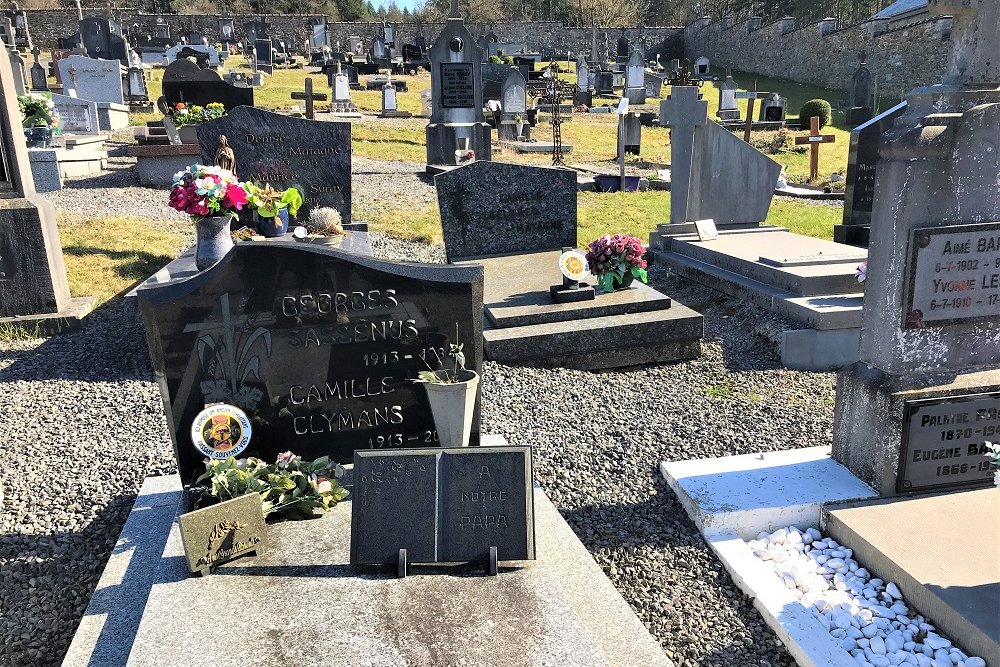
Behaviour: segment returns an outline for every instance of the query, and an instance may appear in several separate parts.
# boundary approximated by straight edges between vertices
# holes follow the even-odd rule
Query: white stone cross
[[[671,213],[670,222],[681,224],[687,222],[687,208],[694,147],[695,132],[697,127],[706,125],[708,121],[708,103],[700,98],[699,89],[694,86],[673,86],[669,98],[660,102],[660,125],[671,128]]]

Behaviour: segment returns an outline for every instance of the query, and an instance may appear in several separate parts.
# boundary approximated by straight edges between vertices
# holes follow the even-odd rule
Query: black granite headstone
[[[234,86],[222,80],[219,74],[213,70],[200,68],[192,61],[185,59],[177,59],[164,70],[161,92],[170,106],[182,101],[187,104],[206,105],[213,102],[222,103],[229,112],[239,106],[252,106],[254,102],[254,89]]]
[[[254,47],[256,59],[256,68],[261,71],[269,74],[273,72],[273,45],[270,38],[257,38],[254,43]]]
[[[875,184],[879,154],[879,148],[884,134],[903,113],[908,105],[903,102],[866,123],[854,129],[851,133],[848,165],[845,183],[845,197],[844,212],[842,224],[834,227],[834,238],[837,242],[867,248],[875,193]]]
[[[425,388],[412,380],[425,366],[423,359],[448,348],[458,330],[469,370],[482,369],[483,268],[479,266],[418,265],[386,262],[322,246],[285,241],[239,243],[219,264],[186,280],[137,290],[153,366],[159,382],[181,477],[185,484],[201,473],[203,456],[191,443],[190,426],[206,404],[221,402],[239,406],[252,421],[252,436],[245,454],[273,461],[278,453],[289,450],[308,459],[328,455],[339,462],[350,463],[355,449],[390,449],[439,447]],[[471,442],[479,444],[479,417],[476,410]]]
[[[488,561],[491,547],[497,547],[498,560],[531,560],[535,558],[531,447],[512,446],[385,452],[359,450],[355,452],[351,542],[351,564],[396,564],[400,549],[407,549],[407,561],[418,563]]]
[[[238,177],[282,189],[295,185],[303,194],[305,202],[298,216],[305,217],[312,206],[335,207],[341,214],[343,223],[351,223],[351,124],[347,122],[325,122],[291,117],[252,107],[244,106],[235,109],[219,119],[198,124],[198,135],[203,160],[214,161],[219,135],[225,135],[235,154]]]
[[[440,68],[442,97],[441,106],[445,108],[474,108],[475,102],[474,67],[473,63],[441,63]]]
[[[560,249],[577,246],[577,179],[573,170],[495,162],[477,161],[435,176],[444,240],[449,261],[516,252],[521,253]]]
[[[104,18],[85,18],[79,22],[82,43],[89,57],[110,60],[118,60],[126,67],[130,66],[128,50],[129,46],[120,26],[114,21]]]

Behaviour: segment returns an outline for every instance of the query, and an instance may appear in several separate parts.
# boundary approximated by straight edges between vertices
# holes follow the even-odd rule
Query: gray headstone
[[[509,72],[503,84],[501,94],[501,100],[502,108],[504,113],[524,113],[526,110],[526,83],[523,76],[518,68],[510,68]]]
[[[720,86],[720,96],[717,116],[724,120],[732,120],[740,118],[740,114],[736,96],[738,86],[730,74]]]
[[[952,61],[945,82],[951,84],[960,84],[972,87],[990,86],[1000,80],[1000,57],[997,57],[997,36],[1000,32],[1000,4],[989,0],[979,0],[974,2],[976,14],[975,18],[958,38],[952,52]]]
[[[851,86],[849,92],[849,105],[851,108],[860,107],[873,109],[875,104],[875,86],[874,77],[871,71],[865,62],[862,62],[852,76]]]
[[[786,117],[786,108],[787,100],[775,92],[767,98],[761,105],[759,117],[758,121],[777,122],[784,122]]]
[[[710,76],[710,60],[703,56],[695,60],[694,67],[694,76],[705,77]]]
[[[270,184],[278,190],[294,185],[302,192],[305,202],[298,215],[304,218],[312,206],[332,207],[339,211],[345,224],[351,222],[351,124],[342,122],[327,122],[295,118],[252,107],[240,106],[219,119],[198,124],[198,138],[204,161],[213,165],[220,135],[225,135],[235,155],[238,175],[241,179]]]
[[[644,77],[645,93],[646,97],[651,99],[660,98],[662,94],[663,82],[662,76],[650,73],[645,73]]]
[[[18,95],[24,94],[29,89],[29,85],[24,60],[15,50],[8,50],[8,54],[9,60],[13,74],[15,89]]]
[[[673,86],[670,97],[660,102],[660,125],[671,128],[671,223],[684,223],[702,218],[688,218],[688,196],[693,167],[695,131],[708,123],[707,113],[709,104],[702,99],[698,88],[693,86]]]
[[[116,21],[100,17],[91,17],[80,20],[79,25],[82,44],[88,56],[95,59],[116,60],[122,65],[127,67],[130,63],[128,43],[120,26]]]
[[[400,549],[407,549],[407,561],[420,563],[488,561],[491,547],[497,547],[498,560],[533,560],[535,556],[531,450],[527,447],[504,447],[449,448],[433,451],[405,450],[396,452],[356,451],[355,456],[351,538],[351,564],[384,564],[397,562]]]
[[[100,133],[97,103],[60,94],[52,93],[55,110],[59,115],[62,129],[64,133],[85,135],[96,134]]]
[[[65,92],[74,91],[77,97],[99,103],[125,104],[122,78],[122,67],[118,60],[100,60],[78,55],[72,55],[59,60],[58,65]]]
[[[582,91],[586,91],[590,85],[590,68],[586,60],[582,54],[578,58],[576,66],[577,78],[577,85]]]
[[[395,86],[387,83],[382,90],[382,113],[397,111],[397,102]]]
[[[476,161],[435,177],[444,240],[449,262],[505,253],[553,250],[577,246],[577,187],[575,171],[559,168]]]

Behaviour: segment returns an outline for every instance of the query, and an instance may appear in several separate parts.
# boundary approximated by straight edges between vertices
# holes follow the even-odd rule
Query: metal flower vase
[[[196,224],[197,241],[195,259],[198,270],[203,271],[220,261],[234,246],[230,228],[232,216],[210,216],[200,219]]]
[[[473,371],[461,370],[459,374],[459,381],[452,383],[424,383],[441,447],[448,448],[465,447],[469,445],[472,423],[475,410],[479,378],[478,374]],[[445,371],[438,371],[439,376]]]

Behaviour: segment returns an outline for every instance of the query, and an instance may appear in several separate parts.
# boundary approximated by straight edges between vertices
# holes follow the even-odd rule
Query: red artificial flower
[[[223,198],[223,205],[227,208],[233,208],[236,210],[241,210],[243,206],[248,203],[248,199],[246,191],[240,185],[229,185]]]

